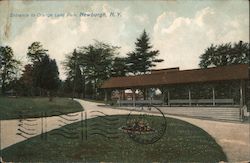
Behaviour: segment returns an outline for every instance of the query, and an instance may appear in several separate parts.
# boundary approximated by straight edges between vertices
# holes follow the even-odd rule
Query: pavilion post
[[[165,103],[165,90],[162,86],[161,90],[162,94],[162,104],[164,107]]]
[[[118,98],[119,102],[119,107],[121,107],[121,95],[122,91],[118,90],[118,94],[119,94]]]
[[[149,92],[150,96],[150,107],[152,104],[152,89],[149,89],[150,93]]]
[[[148,88],[146,88],[144,89],[145,93],[145,99],[143,100],[148,100]]]
[[[141,89],[143,93],[143,100],[146,100],[147,98],[147,88],[143,88]]]
[[[213,86],[212,88],[212,93],[213,97],[212,98],[213,106],[215,106],[215,90]]]
[[[123,88],[122,93],[122,100],[125,100],[125,90]]]
[[[240,86],[240,105],[242,108],[243,104],[243,81],[241,79]]]
[[[150,95],[150,106],[152,106],[152,97]]]
[[[191,91],[189,87],[188,89],[189,101],[189,105],[190,107],[192,103],[191,102]]]
[[[168,88],[168,106],[170,106],[170,92]]]
[[[103,90],[105,91],[105,95],[104,102],[105,100],[105,105],[107,105],[107,89]]]
[[[135,107],[135,89],[132,89],[133,101],[133,107]]]

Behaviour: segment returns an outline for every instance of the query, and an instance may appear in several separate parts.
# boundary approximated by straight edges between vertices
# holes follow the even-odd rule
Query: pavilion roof
[[[164,71],[160,73],[156,73],[141,75],[121,77],[113,77],[105,81],[101,87],[106,89],[111,88],[130,88],[151,87],[167,85],[180,84],[196,83],[203,82],[227,81],[230,80],[240,80],[249,79],[249,73],[248,64],[236,64],[238,65],[233,65],[217,67],[202,69],[181,70],[179,71]]]

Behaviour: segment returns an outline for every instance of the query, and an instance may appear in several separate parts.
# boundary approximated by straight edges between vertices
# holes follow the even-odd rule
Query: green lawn
[[[87,140],[85,135],[86,131],[86,121],[80,122],[65,126],[60,129],[75,132],[72,136],[76,136],[80,137],[72,140],[56,134],[61,132],[57,129],[47,133],[47,140],[42,140],[40,135],[38,136],[11,146],[3,150],[2,153],[4,161],[25,162],[36,162],[45,161],[63,162],[70,161],[93,162],[99,162],[103,161],[108,162],[177,162],[209,162],[228,161],[220,146],[216,143],[214,139],[203,130],[188,123],[175,119],[167,118],[167,126],[165,134],[160,140],[153,144],[139,144],[130,138],[127,134],[118,129],[125,124],[127,116],[117,116],[110,116],[109,119],[118,119],[118,121],[110,121],[108,122],[101,117],[86,120],[88,128],[87,133]],[[106,138],[100,135],[93,134],[97,127],[103,130],[102,133],[111,134],[108,136],[115,136],[115,132],[117,132],[118,138]],[[151,117],[156,123],[160,123],[161,118],[156,116]],[[105,123],[107,123],[105,128]]]
[[[4,120],[9,119],[17,119],[21,115],[25,118],[29,118],[45,116],[44,114],[42,116],[42,113],[46,113],[46,116],[58,115],[62,114],[75,112],[83,110],[81,105],[77,102],[70,99],[64,98],[53,98],[53,102],[49,102],[48,98],[32,98],[20,97],[16,98],[6,97],[0,97],[0,119]]]

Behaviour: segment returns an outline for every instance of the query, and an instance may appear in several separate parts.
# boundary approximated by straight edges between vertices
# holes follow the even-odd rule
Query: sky
[[[181,70],[187,69],[198,68],[199,61],[199,57],[204,51],[208,47],[212,44],[217,44],[242,41],[249,42],[249,4],[248,0],[181,0],[129,1],[120,1],[116,0],[108,1],[80,1],[76,0],[48,1],[20,1],[0,1],[0,46],[11,46],[17,59],[23,60],[23,64],[27,63],[27,49],[33,42],[37,41],[41,42],[44,48],[49,50],[49,54],[51,58],[56,59],[59,69],[61,78],[65,80],[65,76],[61,62],[65,59],[65,55],[73,51],[73,49],[82,46],[86,46],[92,43],[96,40],[100,41],[121,47],[119,51],[119,56],[126,56],[127,53],[134,50],[136,38],[140,36],[145,28],[150,37],[150,42],[153,46],[153,49],[161,51],[158,58],[164,59],[164,62],[157,64],[156,68],[163,68],[180,67]],[[88,18],[86,14],[93,14]]]

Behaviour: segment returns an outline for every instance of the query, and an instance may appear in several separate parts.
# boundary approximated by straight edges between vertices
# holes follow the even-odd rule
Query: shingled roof
[[[248,65],[246,64],[239,64],[237,65],[233,65],[220,67],[216,67],[204,69],[195,69],[179,71],[174,71],[158,73],[154,73],[150,74],[133,76],[119,77],[115,77],[108,79],[110,80],[105,81],[101,87],[106,89],[111,88],[125,88],[146,87],[150,87],[166,85],[177,84],[186,84],[191,83],[208,82],[219,81],[236,80],[240,80],[249,79],[249,74]]]

